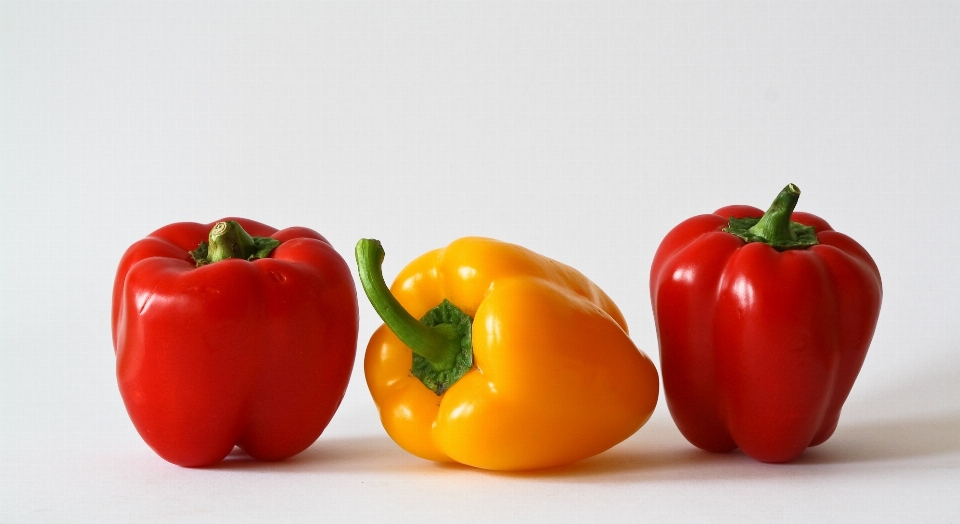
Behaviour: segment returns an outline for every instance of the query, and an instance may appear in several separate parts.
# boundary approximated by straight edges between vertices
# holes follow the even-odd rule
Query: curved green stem
[[[382,272],[382,264],[385,254],[380,241],[371,239],[361,239],[357,244],[355,251],[361,284],[371,304],[384,322],[398,338],[416,354],[427,360],[436,371],[453,369],[461,349],[461,338],[454,326],[442,323],[431,328],[410,315],[394,297],[385,282]]]
[[[778,250],[799,249],[804,249],[819,243],[813,227],[791,221],[792,214],[797,204],[801,192],[797,186],[791,183],[780,192],[764,215],[760,219],[752,218],[740,218],[730,217],[727,227],[723,231],[736,235],[748,243],[755,242],[761,242],[769,245]]]
[[[773,245],[779,245],[789,243],[797,240],[797,234],[790,228],[791,216],[796,206],[801,192],[797,186],[790,183],[780,192],[766,212],[754,226],[750,227],[748,231],[766,243]]]

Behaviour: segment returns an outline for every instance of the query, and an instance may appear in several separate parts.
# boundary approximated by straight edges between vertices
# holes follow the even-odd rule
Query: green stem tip
[[[361,239],[356,246],[355,252],[361,284],[371,304],[387,326],[414,354],[411,373],[436,394],[441,395],[470,369],[473,363],[472,340],[472,319],[451,303],[446,300],[418,320],[408,313],[391,293],[382,275],[382,264],[385,254],[380,241],[371,239]]]
[[[266,237],[251,237],[237,221],[218,221],[209,232],[208,241],[201,242],[197,249],[189,253],[195,262],[197,267],[233,258],[248,260],[268,257],[271,252],[281,243],[277,239]]]
[[[764,215],[759,218],[740,218],[730,217],[727,227],[723,231],[736,235],[748,243],[755,242],[761,242],[769,245],[780,251],[792,249],[804,249],[819,243],[814,228],[792,221],[791,217],[801,193],[799,188],[791,182],[780,192]]]

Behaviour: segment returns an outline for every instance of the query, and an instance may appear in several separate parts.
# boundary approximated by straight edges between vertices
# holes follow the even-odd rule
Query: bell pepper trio
[[[463,238],[411,261],[388,288],[380,269],[385,253],[378,240],[360,240],[355,252],[362,288],[384,324],[371,335],[363,362],[367,384],[387,433],[402,449],[428,460],[460,463],[490,470],[523,470],[564,465],[598,454],[631,436],[650,418],[659,397],[659,376],[651,360],[631,341],[623,315],[606,293],[575,269],[516,245],[480,238]],[[342,400],[353,367],[358,335],[357,293],[347,264],[321,235],[307,228],[276,229],[239,217],[210,224],[172,223],[131,246],[122,257],[114,284],[112,322],[118,382],[127,411],[143,440],[165,460],[186,467],[219,463],[237,445],[255,459],[281,460],[304,450],[318,438]],[[763,462],[786,462],[830,437],[866,354],[877,321],[882,293],[877,266],[861,246],[814,215],[792,212],[800,192],[791,183],[765,214],[749,206],[732,206],[684,221],[666,236],[652,263],[650,285],[667,405],[682,434],[695,446],[718,453],[736,449]]]

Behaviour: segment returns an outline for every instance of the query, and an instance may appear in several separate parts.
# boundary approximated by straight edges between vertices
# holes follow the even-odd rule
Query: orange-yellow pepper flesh
[[[576,270],[519,246],[481,238],[464,238],[419,257],[401,271],[390,291],[412,316],[419,318],[446,298],[473,319],[474,367],[439,397],[410,374],[413,353],[384,325],[376,331],[368,345],[365,361],[366,378],[386,431],[401,447],[418,456],[435,461],[452,461],[492,470],[524,470],[568,464],[602,452],[630,436],[646,422],[656,405],[659,387],[657,371],[650,360],[630,341],[621,312],[606,294]]]

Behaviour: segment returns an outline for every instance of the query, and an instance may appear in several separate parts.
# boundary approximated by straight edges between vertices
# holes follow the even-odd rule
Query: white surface
[[[0,4],[0,209],[4,249],[0,264],[0,522],[305,521],[657,521],[890,521],[957,522],[960,517],[960,386],[957,205],[960,165],[960,3],[877,3],[604,3],[150,4],[72,2]],[[405,454],[384,435],[358,365],[343,405],[318,443],[285,464],[259,464],[235,457],[216,469],[186,470],[162,462],[137,437],[117,393],[108,321],[112,276],[127,245],[166,223],[243,215],[279,227],[302,225],[320,230],[348,260],[358,237],[384,241],[388,279],[417,254],[471,233],[516,242],[580,268],[620,303],[639,346],[657,359],[647,288],[648,265],[662,236],[681,219],[737,202],[765,207],[788,181],[803,188],[799,209],[817,213],[867,247],[882,269],[885,297],[876,337],[834,437],[792,465],[761,465],[737,453],[719,456],[698,452],[678,434],[662,400],[651,422],[632,438],[604,454],[562,470],[520,475],[495,474],[423,461]],[[371,308],[362,302],[361,349],[378,323]]]

